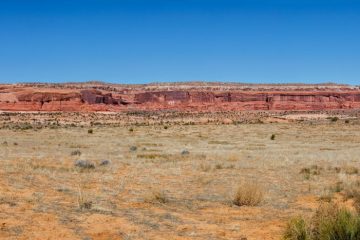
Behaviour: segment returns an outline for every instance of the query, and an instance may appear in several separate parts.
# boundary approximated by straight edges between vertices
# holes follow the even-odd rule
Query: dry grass
[[[351,166],[347,166],[343,168],[345,173],[351,175],[360,173],[359,172],[359,171],[357,167]]]
[[[211,170],[212,168],[212,166],[210,164],[202,163],[199,165],[199,169],[202,171],[207,172]]]
[[[78,198],[77,200],[79,209],[82,210],[88,210],[92,208],[92,204],[93,204],[91,200],[88,199],[88,197],[84,196],[83,190],[79,187],[78,188]]]
[[[151,191],[144,197],[144,202],[149,203],[159,203],[164,204],[168,202],[169,201],[167,196],[163,190],[156,189]]]
[[[328,198],[332,201],[348,197],[347,204],[356,206],[356,184],[360,176],[354,169],[359,169],[360,143],[360,132],[356,123],[344,124],[339,121],[335,124],[266,124],[208,125],[171,125],[167,130],[160,126],[136,126],[129,132],[130,127],[92,126],[93,134],[87,134],[87,128],[75,127],[49,129],[28,129],[24,131],[0,129],[1,142],[0,151],[0,239],[124,239],[195,239],[280,239],[285,228],[287,219],[299,214],[309,217],[319,204],[318,199],[322,196],[325,188],[330,186],[334,188]],[[95,167],[84,169],[74,165],[79,160],[87,161]],[[298,174],[303,167],[311,176],[305,180],[303,174]],[[268,138],[276,132],[276,138],[273,142]],[[243,207],[228,203],[233,200]],[[181,154],[185,149],[190,154]],[[72,155],[73,150],[81,153]]]
[[[264,197],[264,192],[263,188],[256,183],[246,182],[242,182],[244,183],[241,183],[236,192],[232,203],[238,206],[256,206],[260,204],[263,201]]]

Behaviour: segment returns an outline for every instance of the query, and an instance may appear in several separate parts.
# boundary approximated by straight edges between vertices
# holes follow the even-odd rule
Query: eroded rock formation
[[[298,86],[286,85],[255,85],[247,86],[232,84],[197,84],[192,83],[187,85],[170,84],[166,86],[160,85],[140,85],[88,84],[46,84],[0,85],[0,110],[17,111],[115,111],[138,110],[159,110],[168,109],[184,111],[216,111],[269,110],[316,110],[339,109],[360,109],[360,89],[356,87],[340,85],[302,85]]]

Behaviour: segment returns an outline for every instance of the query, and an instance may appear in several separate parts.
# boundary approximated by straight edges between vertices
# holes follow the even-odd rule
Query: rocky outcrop
[[[91,104],[119,104],[121,103],[121,99],[115,99],[113,98],[111,93],[104,94],[101,92],[97,90],[83,90],[79,93],[81,93],[81,100],[86,103]]]
[[[90,90],[72,91],[66,91],[51,89],[18,89],[12,92],[7,89],[7,92],[0,92],[0,110],[23,111],[107,111],[111,109],[111,106],[115,105],[128,104],[120,99],[122,98],[113,98],[111,93],[107,93],[105,94],[100,91],[91,89]]]
[[[196,104],[200,104],[218,106],[219,109],[244,110],[310,110],[333,109],[356,108],[360,108],[360,91],[332,92],[315,91],[303,92],[298,92],[294,91],[288,92],[281,91],[273,92],[246,92],[242,91],[234,92],[223,92],[219,93],[209,92],[190,92],[171,91],[167,92],[151,92],[139,93],[135,95],[136,101],[140,104],[156,105],[160,104],[166,106],[178,105],[180,108]]]
[[[184,103],[189,102],[190,98],[190,96],[189,92],[185,91],[162,91],[160,92],[145,92],[137,94],[135,94],[135,101],[140,104],[145,103],[157,103],[170,104],[170,105],[178,103]]]
[[[25,85],[0,85],[0,110],[19,111],[110,111],[145,110],[158,110],[167,109],[183,111],[212,111],[275,110],[316,110],[339,109],[360,109],[360,89],[354,87],[338,86],[309,86],[305,85],[297,86],[278,85],[270,86],[233,87],[193,85],[190,87],[175,85],[167,88],[163,87],[158,90],[153,86],[150,90],[148,86],[142,88],[138,85],[122,87],[115,85],[103,86],[92,85],[81,86],[63,85]]]

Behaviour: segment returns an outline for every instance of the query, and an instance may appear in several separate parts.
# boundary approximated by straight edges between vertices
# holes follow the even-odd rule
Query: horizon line
[[[51,84],[55,85],[68,84],[94,84],[117,85],[159,85],[168,84],[172,85],[185,84],[216,84],[237,85],[312,85],[316,86],[327,85],[350,86],[360,86],[355,84],[341,83],[332,81],[324,82],[311,83],[297,82],[292,82],[278,83],[280,82],[264,83],[242,82],[227,81],[197,80],[171,81],[153,81],[146,83],[122,83],[110,81],[96,80],[82,80],[78,81],[38,81],[36,82],[32,81],[26,82],[28,81],[8,82],[0,82],[0,85],[5,85],[28,84],[47,84],[51,85]]]

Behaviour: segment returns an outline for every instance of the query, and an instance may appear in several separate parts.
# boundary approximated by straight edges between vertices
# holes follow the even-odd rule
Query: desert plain
[[[358,120],[350,119],[326,118],[322,121],[272,122],[246,124],[180,124],[126,125],[112,126],[106,125],[80,126],[74,125],[47,127],[25,127],[3,126],[0,130],[0,239],[203,239],[281,239],[288,220],[296,215],[310,216],[323,201],[333,201],[352,207],[352,199],[344,198],[343,187],[359,180],[360,133]],[[247,188],[259,197],[249,204],[239,205],[234,201],[238,188]]]

